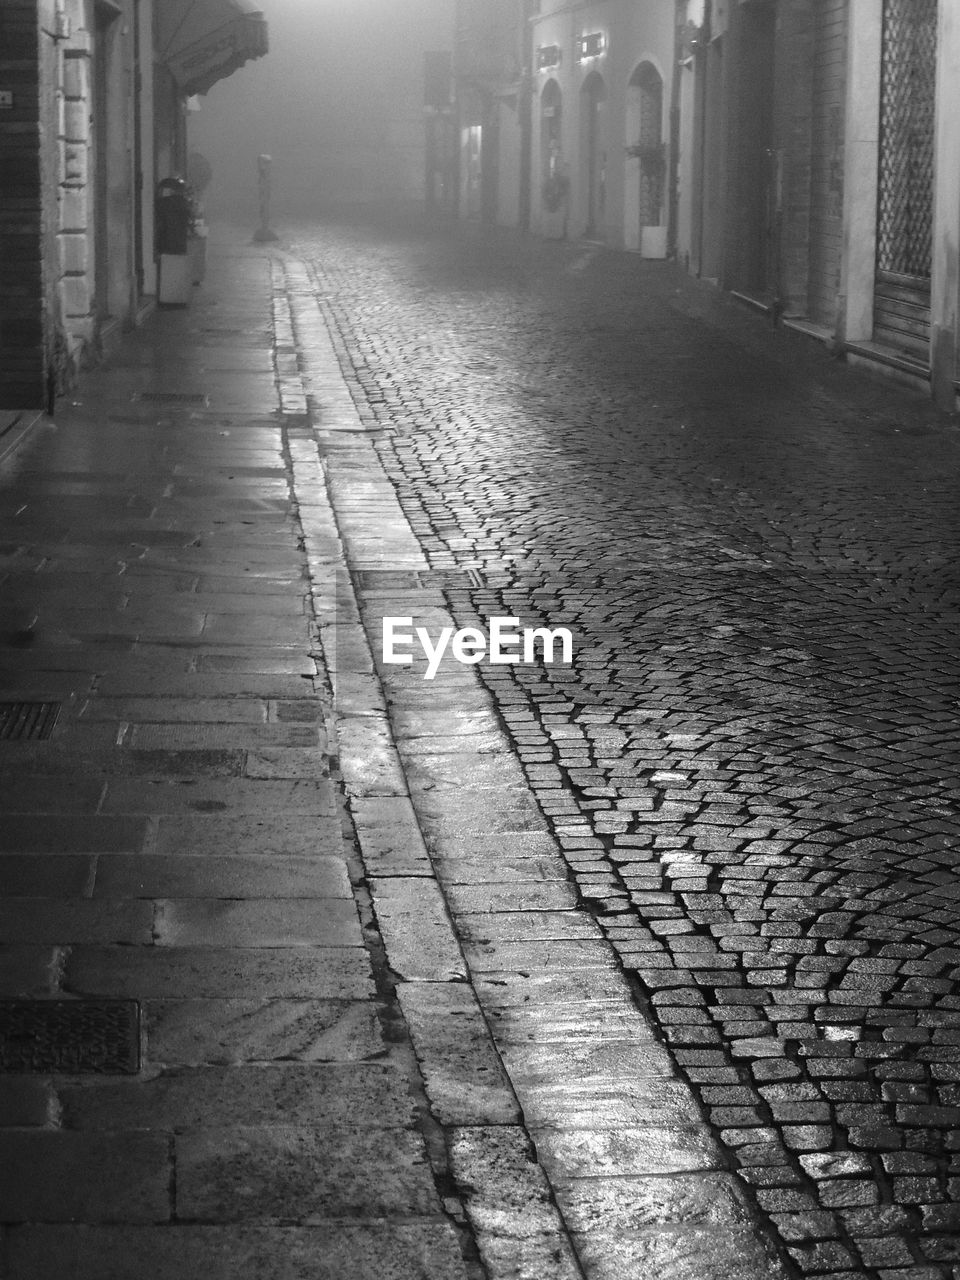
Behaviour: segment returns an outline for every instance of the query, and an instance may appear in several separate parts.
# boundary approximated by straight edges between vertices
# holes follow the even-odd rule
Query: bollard
[[[258,158],[260,224],[253,237],[255,242],[272,242],[278,239],[277,235],[270,229],[269,211],[271,191],[270,182],[271,156],[262,153]]]

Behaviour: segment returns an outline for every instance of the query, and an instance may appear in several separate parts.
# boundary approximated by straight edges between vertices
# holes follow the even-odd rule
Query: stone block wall
[[[0,90],[9,95],[0,106],[0,409],[40,408],[46,399],[46,366],[44,344],[44,302],[42,248],[42,225],[39,24],[36,0],[4,0],[0,8]]]
[[[810,203],[814,59],[814,24],[812,0],[793,0],[780,7],[776,56],[776,82],[777,88],[775,129],[781,174],[779,243],[780,255],[780,300],[787,314],[806,315],[811,211]]]
[[[0,410],[44,407],[72,384],[77,369],[99,357],[107,335],[136,320],[155,282],[152,267],[152,4],[147,0],[121,0],[115,5],[97,5],[94,0],[0,0]],[[145,195],[141,217],[137,218],[135,162]]]
[[[90,168],[91,42],[84,0],[68,0],[64,7],[52,0],[4,0],[0,8],[0,90],[12,96],[12,106],[0,105],[0,409],[42,408],[70,385],[76,370],[91,351],[95,335]]]
[[[91,143],[91,120],[94,107],[92,77],[92,7],[83,0],[66,0],[64,7],[68,35],[62,49],[62,74],[58,92],[59,107],[57,148],[60,160],[57,188],[57,230],[54,268],[56,273],[58,302],[63,321],[68,356],[71,365],[82,365],[92,357],[96,335],[96,308],[93,251],[94,229],[94,206]]]
[[[836,318],[842,227],[843,114],[845,75],[846,0],[791,0],[780,5],[777,53],[777,135],[783,174],[780,236],[781,294],[786,312],[826,323]]]

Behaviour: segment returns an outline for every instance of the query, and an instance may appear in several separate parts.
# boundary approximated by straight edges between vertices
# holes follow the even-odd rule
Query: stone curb
[[[294,492],[298,497],[322,482],[336,526],[304,531],[319,598],[316,611],[334,690],[334,707],[341,773],[396,994],[418,1059],[431,1112],[444,1133],[447,1160],[490,1280],[581,1280],[584,1276],[521,1119],[519,1107],[475,994],[444,895],[425,846],[398,753],[391,734],[356,595],[346,569],[378,571],[384,564],[379,544],[389,528],[391,566],[426,570],[427,564],[385,476],[364,505],[350,502],[350,478],[380,469],[376,454],[359,420],[347,387],[311,282],[301,263],[285,263],[291,323],[300,356],[305,399],[313,406],[315,453],[295,460]],[[509,1185],[483,1171],[485,1152],[473,1152],[463,1136],[473,1131],[492,1137],[494,1146],[512,1151],[514,1168]],[[345,643],[370,676],[365,685],[340,698]],[[320,387],[334,394],[338,381],[343,392],[312,401],[311,390]],[[391,844],[398,827],[402,832],[402,851]],[[320,532],[324,539],[323,551],[310,536]],[[536,1206],[536,1231],[528,1226]],[[371,498],[376,518],[368,518]]]

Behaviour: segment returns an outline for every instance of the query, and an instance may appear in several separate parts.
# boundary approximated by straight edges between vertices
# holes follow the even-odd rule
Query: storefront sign
[[[606,46],[606,40],[603,32],[584,33],[577,38],[577,61],[582,62],[598,56],[604,53]]]
[[[552,45],[542,46],[538,47],[536,52],[537,64],[537,69],[541,71],[553,68],[559,65],[561,58],[561,51],[558,45],[554,44]]]

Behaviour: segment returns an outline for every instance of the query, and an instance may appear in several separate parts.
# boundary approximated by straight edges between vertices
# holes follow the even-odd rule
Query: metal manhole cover
[[[419,590],[432,586],[439,587],[479,588],[485,586],[485,578],[479,571],[470,569],[462,570],[356,570],[353,575],[358,589],[363,592]]]
[[[187,404],[203,406],[208,402],[206,394],[174,392],[140,392],[133,398],[138,401],[154,403],[170,403]]]
[[[140,1007],[136,1000],[21,1000],[0,1000],[0,1073],[61,1073],[136,1074],[140,1068]]]
[[[485,584],[485,577],[480,571],[473,569],[454,570],[444,569],[435,569],[421,572],[420,576],[424,584],[436,585],[441,587],[460,588],[482,588]]]
[[[58,702],[0,702],[0,740],[8,740],[45,739],[51,736],[60,714],[62,704]]]

